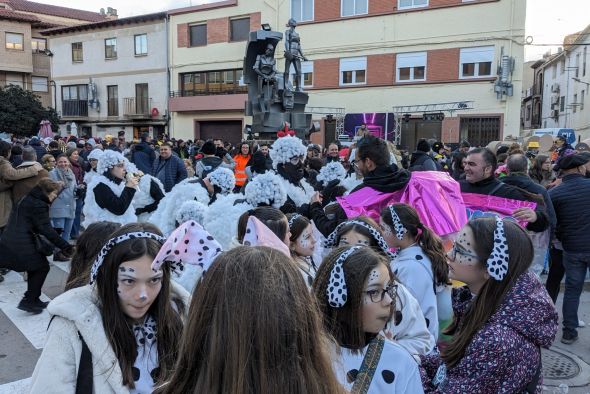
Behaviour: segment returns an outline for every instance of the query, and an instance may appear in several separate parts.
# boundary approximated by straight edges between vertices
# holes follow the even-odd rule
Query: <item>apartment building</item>
[[[40,34],[42,30],[59,26],[67,26],[107,19],[109,16],[96,13],[20,0],[0,0],[0,86],[15,85],[33,92],[40,97],[42,104],[47,107],[52,105],[50,57],[52,53],[47,43],[47,39]]]
[[[168,79],[167,74],[167,14],[162,12],[76,26],[46,30],[42,33],[49,38],[53,54],[52,61],[53,77],[56,87],[56,108],[61,117],[60,131],[64,132],[75,121],[79,135],[103,136],[124,131],[127,139],[138,138],[141,133],[147,132],[155,136],[164,132],[167,122]]]
[[[296,19],[304,53],[309,60],[303,64],[304,86],[310,97],[308,106],[324,129],[328,120],[338,113],[345,114],[343,131],[351,133],[363,122],[381,136],[393,137],[396,122],[391,114],[395,107],[405,106],[406,117],[396,113],[401,129],[400,144],[412,150],[418,138],[436,138],[452,144],[466,139],[479,146],[519,131],[521,96],[513,93],[522,91],[522,78],[525,2],[517,0],[293,0],[287,1],[229,0],[216,3],[170,11],[170,64],[171,68],[170,133],[177,138],[206,138],[215,135],[232,140],[239,140],[243,129],[251,120],[244,116],[245,88],[239,84],[248,31],[259,30],[261,23],[268,23],[274,30],[284,31],[288,18]],[[443,104],[444,116],[424,121],[422,108],[414,105]],[[283,72],[282,47],[275,52],[279,72]],[[323,113],[321,108],[333,110],[335,114]],[[473,101],[470,107],[460,104]]]

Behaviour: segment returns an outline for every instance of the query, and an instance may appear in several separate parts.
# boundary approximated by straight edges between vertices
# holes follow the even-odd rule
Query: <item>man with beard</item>
[[[385,141],[373,136],[364,136],[357,144],[355,159],[352,164],[358,174],[363,176],[363,182],[350,192],[353,193],[364,188],[370,188],[385,193],[391,193],[402,189],[406,186],[410,179],[410,173],[405,170],[397,170],[397,168],[390,164],[390,154]],[[321,194],[316,193],[312,199],[309,211],[310,217],[314,222],[319,231],[326,237],[342,222],[348,219],[343,209],[338,205],[335,211],[329,218],[324,211],[321,204],[322,200]]]

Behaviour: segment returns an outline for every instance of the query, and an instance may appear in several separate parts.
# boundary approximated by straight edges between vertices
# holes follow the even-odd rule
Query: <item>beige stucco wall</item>
[[[0,70],[7,71],[27,73],[31,73],[33,70],[33,63],[31,53],[31,28],[30,23],[22,23],[4,20],[0,20]],[[6,32],[15,33],[19,33],[24,35],[23,42],[23,51],[17,50],[6,49]]]
[[[467,100],[474,101],[475,110],[459,112],[455,114],[503,114],[503,134],[518,134],[520,121],[520,93],[522,89],[522,70],[524,59],[524,32],[526,0],[502,0],[481,4],[473,3],[461,6],[331,22],[299,25],[297,29],[301,37],[304,52],[310,60],[362,56],[376,54],[409,52],[477,46],[495,46],[496,53],[492,69],[494,75],[502,47],[505,54],[515,58],[515,68],[512,78],[514,96],[498,100],[493,90],[493,82],[470,82],[378,87],[366,87],[309,91],[310,99],[309,106],[332,107],[345,107],[346,113],[371,112],[389,112],[393,106],[436,103]],[[170,56],[172,71],[172,90],[179,90],[179,73],[241,67],[246,43],[222,43],[193,48],[177,48],[177,25],[210,19],[262,11],[261,22],[270,22],[274,30],[285,31],[285,22],[290,18],[290,1],[240,0],[238,7],[229,7],[189,14],[172,15],[170,21]],[[171,128],[178,137],[188,129],[192,134],[192,120],[201,118],[201,113],[173,115]],[[282,51],[277,51],[278,70],[284,69]]]

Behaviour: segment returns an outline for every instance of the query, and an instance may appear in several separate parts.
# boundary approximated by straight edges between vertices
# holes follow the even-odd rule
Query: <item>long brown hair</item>
[[[379,264],[383,264],[387,269],[393,281],[394,277],[389,267],[389,260],[369,247],[364,247],[352,253],[343,263],[343,269],[347,290],[347,299],[344,307],[336,308],[329,305],[326,294],[329,284],[330,274],[336,262],[341,255],[354,246],[343,246],[337,248],[325,257],[317,273],[312,286],[312,290],[323,317],[324,329],[333,336],[339,345],[349,348],[354,352],[359,351],[367,344],[362,322],[362,295],[369,275]],[[392,313],[395,306],[395,299],[392,305]]]
[[[504,230],[508,245],[509,257],[508,272],[501,282],[490,277],[482,287],[479,293],[466,311],[460,322],[456,318],[446,330],[444,334],[453,334],[453,338],[447,347],[441,352],[441,356],[449,369],[456,366],[464,356],[465,351],[471,342],[474,336],[487,322],[503,302],[507,293],[514,285],[520,276],[527,271],[532,261],[534,253],[532,243],[527,233],[518,225],[512,221],[504,220]],[[478,257],[478,264],[482,269],[486,270],[486,261],[492,252],[494,243],[494,231],[496,227],[495,218],[478,218],[470,220],[467,224],[472,230],[475,242],[473,247]]]
[[[229,394],[276,393],[294,394],[298,393],[321,394],[344,393],[334,375],[329,356],[329,343],[322,329],[317,309],[299,271],[289,258],[280,252],[267,247],[252,247],[240,246],[222,254],[216,260],[197,287],[192,299],[188,319],[180,345],[179,357],[172,375],[156,392],[170,394],[205,393]]]
[[[267,226],[281,241],[284,241],[289,230],[287,220],[285,214],[277,208],[263,206],[255,208],[246,212],[241,215],[238,221],[237,239],[241,244],[244,238],[249,217],[254,216]]]
[[[121,263],[137,259],[146,255],[154,258],[162,245],[157,240],[142,238],[135,238],[117,244],[107,255],[98,273],[96,282],[103,326],[110,344],[118,360],[123,376],[122,384],[130,388],[135,388],[132,370],[137,354],[137,346],[131,323],[119,306],[119,298],[117,290],[118,280],[118,269]],[[168,265],[164,264],[162,268],[163,274],[161,290],[148,311],[157,324],[157,345],[158,351],[159,373],[155,380],[167,375],[172,368],[177,357],[178,342],[181,336],[182,326],[181,316],[186,308],[180,299],[172,299],[171,291],[170,270]],[[116,237],[127,233],[144,231],[162,235],[159,229],[150,223],[130,223],[113,233],[111,237]]]
[[[414,208],[406,204],[400,203],[396,203],[393,207],[403,225],[407,230],[410,237],[419,243],[423,251],[430,260],[435,283],[437,285],[445,285],[450,283],[448,273],[448,268],[444,246],[440,238],[428,227],[423,225],[417,212]],[[381,210],[381,218],[389,227],[394,228],[391,212],[388,206]]]
[[[119,223],[105,221],[103,222],[97,222],[90,224],[80,236],[77,241],[74,255],[72,256],[69,275],[66,281],[65,291],[78,287],[83,286],[89,283],[90,270],[94,260],[100,251],[103,245],[111,238],[110,235],[121,226]]]

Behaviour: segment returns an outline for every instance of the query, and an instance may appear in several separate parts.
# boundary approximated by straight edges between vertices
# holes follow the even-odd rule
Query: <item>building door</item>
[[[486,147],[490,142],[501,140],[500,131],[500,117],[470,117],[468,118],[461,118],[460,123],[460,130],[461,140],[467,140],[472,146],[479,147]]]
[[[137,115],[148,115],[150,110],[149,105],[149,100],[148,83],[143,83],[135,85],[136,93],[136,106],[135,110]]]
[[[204,140],[213,139],[221,139],[235,145],[241,142],[243,130],[242,129],[242,121],[197,121],[195,125],[195,139],[200,139]]]

